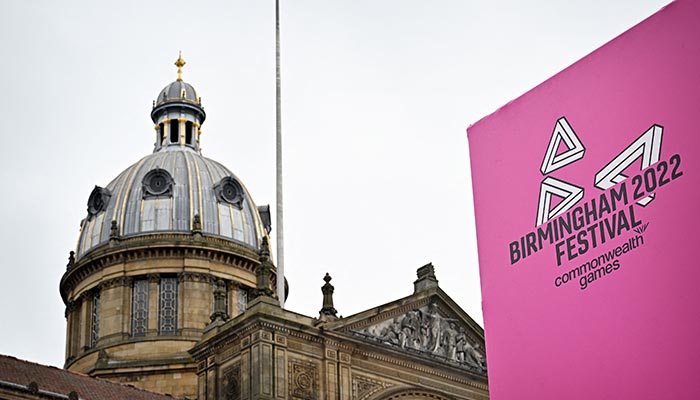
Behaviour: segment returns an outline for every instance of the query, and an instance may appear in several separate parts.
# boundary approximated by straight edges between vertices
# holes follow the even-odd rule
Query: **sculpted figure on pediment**
[[[357,332],[362,335],[372,337],[382,342],[397,346],[403,349],[411,349],[437,356],[459,364],[465,364],[485,371],[485,358],[478,345],[469,343],[464,327],[460,325],[458,320],[445,317],[438,312],[437,304],[432,303],[425,307],[409,311],[405,314],[369,327]]]

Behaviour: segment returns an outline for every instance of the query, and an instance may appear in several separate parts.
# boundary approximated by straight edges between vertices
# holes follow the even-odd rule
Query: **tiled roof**
[[[68,399],[71,392],[76,392],[79,399],[86,400],[174,400],[174,397],[138,389],[134,387],[84,375],[50,366],[46,366],[4,355],[0,355],[0,391],[7,390],[26,393],[36,393],[38,398],[59,398]]]

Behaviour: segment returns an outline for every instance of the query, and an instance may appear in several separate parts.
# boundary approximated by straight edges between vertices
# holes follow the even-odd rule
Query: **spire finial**
[[[326,283],[322,286],[323,300],[323,305],[320,311],[320,315],[319,319],[324,322],[333,320],[337,319],[337,311],[334,307],[333,302],[333,298],[334,286],[330,282],[332,278],[327,272],[323,279]]]
[[[177,70],[178,76],[177,81],[182,81],[182,68],[186,63],[184,59],[183,60],[181,52],[180,50],[179,55],[179,56],[174,65],[178,67],[178,72]]]

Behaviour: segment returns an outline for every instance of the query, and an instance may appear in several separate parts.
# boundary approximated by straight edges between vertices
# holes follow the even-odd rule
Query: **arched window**
[[[170,142],[173,143],[178,143],[179,141],[179,121],[176,119],[174,119],[170,121]]]
[[[191,121],[187,121],[185,127],[186,128],[185,133],[185,143],[188,145],[193,145],[193,125]]]

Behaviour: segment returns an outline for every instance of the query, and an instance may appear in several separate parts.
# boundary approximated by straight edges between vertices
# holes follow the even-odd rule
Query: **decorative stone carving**
[[[111,222],[110,229],[110,240],[118,240],[119,238],[119,228],[118,224],[116,220],[112,220]]]
[[[227,400],[239,400],[241,396],[241,373],[240,362],[237,362],[223,370],[221,388],[222,391],[221,398]]]
[[[127,287],[132,285],[133,281],[132,277],[123,276],[115,278],[104,281],[100,285],[100,289],[108,289],[116,287],[125,286]]]
[[[434,302],[425,307],[409,311],[405,314],[358,331],[352,331],[356,334],[405,349],[415,350],[432,356],[436,356],[481,372],[486,372],[486,360],[482,350],[478,344],[470,343],[463,327],[459,325],[458,320],[445,317],[438,312],[438,307]]]
[[[300,360],[290,359],[289,364],[289,380],[288,385],[290,398],[309,400],[315,400],[318,398],[319,388],[319,382],[318,367],[312,362]]]
[[[226,293],[225,282],[219,278],[214,285],[213,295],[214,299],[214,310],[210,318],[212,323],[218,320],[223,321],[221,322],[228,320],[229,316],[227,312],[226,301]]]
[[[270,252],[269,247],[268,238],[264,235],[259,253],[259,264],[256,269],[256,284],[255,297],[265,296],[266,297],[273,297],[274,293],[271,287],[270,276],[272,268],[272,263],[269,258]]]
[[[69,259],[66,268],[67,270],[73,267],[75,263],[75,253],[74,251],[70,251],[69,254]]]
[[[195,234],[201,234],[202,232],[202,224],[200,214],[195,214],[193,218],[192,227],[192,233]]]
[[[331,278],[330,274],[326,273],[323,279],[325,283],[322,287],[323,299],[323,303],[322,308],[319,313],[320,315],[319,319],[323,321],[335,320],[337,317],[337,311],[334,307],[333,302],[333,298],[334,286],[330,284]]]
[[[368,398],[374,394],[380,391],[393,386],[393,384],[388,383],[360,375],[354,375],[352,378],[352,396],[353,400],[363,400]]]

